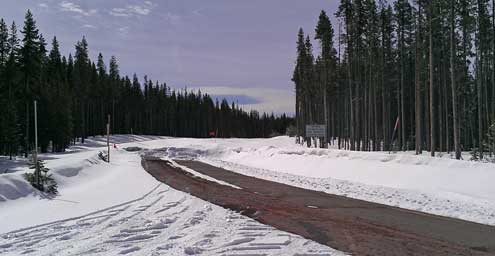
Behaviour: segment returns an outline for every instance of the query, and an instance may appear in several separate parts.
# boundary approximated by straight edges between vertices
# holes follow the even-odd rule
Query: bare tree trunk
[[[443,69],[442,64],[440,64],[440,75],[441,79],[440,84],[441,82],[441,88],[439,88],[442,93],[439,93],[438,96],[437,101],[439,105],[438,118],[438,148],[439,152],[444,152],[444,129],[445,131],[444,124],[445,126],[444,121],[445,117],[443,111],[445,108],[444,100],[446,91],[445,90],[445,80],[444,73],[445,73]],[[448,130],[448,126],[447,124],[447,128]]]
[[[350,150],[355,150],[355,143],[354,118],[353,95],[353,91],[352,87],[353,87],[351,76],[351,50],[350,43],[349,26],[347,26],[347,54],[348,58],[347,62],[348,68],[347,67],[348,78],[347,76],[348,82],[349,94],[349,98],[350,110],[349,108],[350,116]]]
[[[29,127],[30,121],[29,108],[30,106],[29,101],[26,101],[26,126],[25,143],[25,156],[27,159],[28,155],[30,146],[29,143],[30,143],[29,136]]]
[[[439,96],[437,100],[441,105],[438,112],[440,116],[439,121],[438,133],[439,143],[439,148],[440,152],[450,152],[450,139],[449,112],[448,95],[449,97],[448,88],[448,67],[445,61],[446,59],[446,51],[445,44],[442,44],[442,51],[440,67],[441,65],[441,93],[438,94]]]
[[[417,36],[416,37],[416,45],[415,60],[416,64],[415,77],[415,102],[416,132],[416,154],[422,154],[422,128],[421,123],[422,119],[421,114],[422,113],[421,108],[421,79],[420,75],[421,65],[420,52],[419,54],[420,49],[421,35],[421,5],[418,8],[418,28],[416,31]]]
[[[364,94],[364,101],[363,105],[365,109],[364,110],[363,116],[364,130],[364,136],[363,140],[362,151],[366,151],[368,150],[369,130],[369,101],[369,91],[370,83],[369,85],[369,80],[363,84]],[[368,62],[370,58],[370,54],[368,49]],[[364,73],[364,77],[366,78],[367,74],[366,70]],[[370,66],[366,65],[369,71]]]
[[[479,155],[480,159],[483,159],[483,116],[482,101],[483,101],[482,97],[483,75],[483,63],[484,57],[482,41],[483,41],[483,37],[481,37],[479,15],[478,16],[478,27],[477,42],[476,49],[477,47],[476,62],[476,67],[477,73],[476,78],[477,88],[478,122],[478,145]],[[478,3],[478,9],[480,9],[481,3]]]
[[[483,157],[483,145],[482,141],[483,135],[483,121],[482,100],[482,65],[483,67],[482,60],[483,55],[479,57],[477,57],[477,68],[478,72],[476,80],[477,84],[477,92],[478,114],[478,144],[479,156],[481,160]],[[481,51],[482,50],[478,49],[478,55],[482,55]]]
[[[451,149],[450,138],[450,128],[449,115],[448,94],[448,85],[447,80],[448,76],[447,71],[448,68],[444,67],[443,91],[444,89],[442,96],[444,109],[445,123],[445,142],[446,152],[449,153]],[[444,131],[442,130],[444,129],[440,128],[440,132]],[[443,136],[442,133],[441,136]]]
[[[400,97],[399,102],[400,102],[399,106],[400,126],[400,142],[401,150],[404,151],[406,150],[405,135],[405,118],[404,99],[405,101],[404,94],[404,83],[405,79],[404,75],[405,71],[404,56],[403,50],[404,52],[404,33],[403,28],[401,28],[400,57]]]
[[[453,119],[454,135],[454,144],[455,156],[458,161],[461,157],[460,141],[459,134],[459,123],[457,111],[457,92],[455,74],[455,62],[454,58],[455,54],[455,11],[454,4],[455,3],[451,2],[451,17],[450,46],[450,67],[452,98]]]
[[[401,121],[400,125],[401,131],[401,145],[402,151],[406,151],[406,135],[405,128],[406,124],[405,111],[405,107],[404,100],[405,102],[404,91],[404,84],[402,84],[401,91]]]
[[[296,129],[296,143],[299,144],[300,142],[300,117],[301,119],[299,112],[299,93],[296,84],[296,94],[295,111]]]
[[[323,82],[323,98],[324,112],[325,132],[325,138],[323,138],[323,143],[324,143],[323,147],[326,148],[328,147],[329,129],[329,124],[328,120],[329,114],[327,99],[327,88],[329,80],[328,69],[328,64],[326,60],[324,60],[326,65],[324,65],[325,73],[324,71],[325,77],[325,78]]]
[[[373,151],[378,151],[379,145],[379,138],[378,117],[378,110],[376,98],[377,98],[376,87],[377,82],[375,81],[374,85],[373,86],[373,104],[374,126],[373,145]]]
[[[435,118],[435,111],[434,107],[435,105],[434,90],[434,86],[433,69],[434,71],[433,62],[433,34],[432,32],[433,28],[432,24],[433,14],[433,2],[430,2],[429,11],[429,53],[430,51],[429,58],[429,75],[430,79],[429,94],[430,99],[429,103],[430,107],[429,109],[430,113],[430,150],[431,156],[435,156],[436,143],[435,124],[436,119]]]
[[[388,129],[387,131],[388,123],[388,103],[387,105],[386,101],[385,78],[385,55],[385,50],[383,46],[382,51],[382,64],[381,77],[382,89],[381,93],[382,103],[382,127],[383,145],[382,150],[384,151],[388,150]],[[382,38],[382,45],[384,45],[384,41]]]
[[[85,114],[85,105],[82,101],[81,103],[81,123],[81,143],[84,144],[86,135],[85,132],[86,127],[85,119],[86,121]]]
[[[491,98],[491,112],[492,116],[489,116],[489,125],[490,125],[494,122],[493,118],[495,118],[495,107],[495,38],[492,38],[492,54],[493,54],[492,58],[492,62],[491,83],[492,87],[491,89],[492,93]],[[495,36],[495,0],[492,0],[492,31]]]

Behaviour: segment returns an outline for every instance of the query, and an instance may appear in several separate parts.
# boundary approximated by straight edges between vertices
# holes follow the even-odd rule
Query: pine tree
[[[455,1],[450,1],[450,66],[452,102],[453,118],[454,140],[454,144],[455,156],[457,160],[461,159],[460,136],[458,113],[457,106],[457,96],[456,75],[456,31],[456,20]]]
[[[6,115],[8,114],[7,109],[8,105],[7,98],[8,97],[7,92],[7,87],[5,81],[5,67],[8,60],[8,45],[9,47],[8,40],[8,29],[3,19],[0,19],[0,152],[2,151],[2,147],[7,144],[5,143],[6,139],[6,132],[7,128],[5,125],[7,121]]]
[[[405,150],[407,145],[406,138],[406,127],[408,127],[406,113],[406,93],[409,89],[409,81],[413,81],[409,76],[409,72],[407,71],[408,63],[410,63],[410,55],[408,54],[410,51],[409,39],[412,22],[412,7],[408,0],[398,0],[395,4],[395,14],[397,22],[397,33],[399,77],[398,87],[396,91],[397,99],[396,98],[397,108],[397,114],[399,122],[399,148]]]
[[[487,6],[487,0],[477,0],[477,23],[476,46],[476,72],[477,96],[478,128],[478,132],[479,158],[482,160],[484,156],[483,139],[484,136],[485,118],[484,114],[485,108],[483,100],[484,89],[486,81],[486,77],[487,73],[486,70],[488,65],[487,60],[487,45],[484,43],[488,41],[488,34],[489,20]]]
[[[296,102],[296,107],[295,112],[297,123],[297,142],[300,143],[300,137],[304,137],[305,132],[306,116],[306,107],[304,95],[305,91],[304,90],[304,66],[305,58],[306,51],[304,41],[304,33],[302,28],[300,28],[298,33],[297,48],[297,56],[296,65],[293,74],[292,80],[295,84]]]
[[[434,67],[433,36],[433,22],[432,22],[434,14],[434,2],[430,0],[429,4],[428,19],[429,25],[428,29],[429,33],[429,105],[430,125],[429,130],[430,128],[430,152],[432,157],[435,156],[436,144],[436,134],[435,125],[436,121],[435,108],[436,101],[435,103],[434,75]]]
[[[395,72],[395,57],[393,45],[394,39],[393,11],[390,5],[386,6],[382,1],[381,5],[380,16],[381,27],[380,25],[381,49],[381,68],[380,72],[381,88],[381,110],[382,114],[381,118],[382,128],[382,135],[383,145],[382,149],[386,151],[390,150],[390,141],[391,131],[390,127],[391,105],[392,96],[391,92],[393,88]]]
[[[112,56],[110,60],[109,66],[110,94],[110,98],[109,98],[111,105],[110,107],[113,118],[112,119],[112,127],[115,127],[115,120],[117,119],[116,112],[116,102],[118,98],[118,92],[116,88],[119,78],[120,80],[119,74],[119,70],[116,57]]]
[[[50,139],[52,140],[53,144],[52,152],[62,152],[69,145],[72,136],[71,99],[67,83],[64,72],[64,64],[62,60],[59,48],[59,44],[55,36],[52,41],[52,48],[49,54],[47,68],[49,74],[48,85],[50,89],[49,93],[51,96],[48,105],[48,110],[53,118],[49,128]]]
[[[415,69],[414,73],[415,87],[415,122],[416,128],[415,132],[416,142],[416,155],[419,155],[423,153],[423,141],[422,118],[422,112],[421,105],[422,107],[421,84],[422,54],[421,50],[422,36],[422,16],[421,12],[423,8],[422,1],[418,1],[418,13],[416,19],[416,27],[415,58]]]
[[[8,60],[10,50],[8,28],[4,20],[0,18],[0,69],[5,66]]]
[[[39,40],[39,33],[34,19],[32,13],[28,10],[25,17],[24,26],[21,32],[23,34],[22,45],[20,49],[20,69],[22,76],[22,81],[23,87],[22,94],[22,98],[20,106],[21,111],[21,118],[26,121],[22,127],[24,140],[24,154],[26,158],[30,149],[31,149],[32,139],[31,135],[32,131],[32,127],[30,127],[30,119],[31,121],[30,113],[32,110],[32,101],[34,100],[33,89],[38,85],[41,71],[41,62],[39,52],[40,43]]]
[[[318,23],[315,30],[315,39],[319,40],[321,51],[321,55],[323,66],[323,70],[322,74],[323,78],[323,88],[322,93],[323,97],[324,123],[327,127],[326,132],[326,138],[328,139],[333,136],[334,129],[330,127],[334,125],[333,119],[329,116],[331,111],[329,101],[334,102],[329,97],[335,89],[335,78],[336,56],[336,51],[334,48],[334,31],[329,18],[323,9],[320,14]]]
[[[18,104],[16,95],[18,95],[18,89],[20,77],[18,64],[19,42],[17,38],[17,31],[15,23],[12,24],[8,40],[8,59],[2,76],[1,76],[6,88],[4,96],[2,97],[6,99],[4,113],[3,128],[0,128],[4,134],[4,142],[6,146],[4,150],[12,160],[13,155],[17,155],[19,146],[20,128],[18,124]]]
[[[349,119],[348,123],[349,131],[349,138],[350,150],[355,150],[355,130],[354,113],[353,78],[353,48],[354,48],[352,39],[353,30],[354,26],[353,21],[353,13],[352,4],[350,0],[341,0],[336,16],[344,20],[345,26],[345,35],[344,39],[346,46],[346,62],[345,60],[347,75],[346,79],[348,84],[347,89],[346,97],[348,96],[347,104],[349,109]]]
[[[323,28],[331,26],[324,12],[320,13],[315,39],[319,40],[322,51],[315,61],[307,47],[298,47],[298,57],[293,77],[296,88],[296,121],[299,127],[308,123],[330,120],[329,134],[337,134],[340,147],[353,150],[365,150],[390,149],[393,122],[396,118],[398,148],[405,150],[411,148],[409,142],[415,140],[416,153],[420,155],[425,147],[434,155],[436,151],[455,151],[458,160],[462,149],[478,147],[477,154],[482,159],[485,150],[483,142],[490,123],[495,119],[495,15],[495,1],[483,0],[424,1],[420,0],[415,1],[416,10],[408,0],[393,1],[395,13],[385,1],[380,1],[378,10],[374,0],[341,0],[336,14],[344,29],[339,25],[339,52],[334,68],[325,67],[324,55]],[[303,45],[304,35],[299,33],[299,46]],[[330,86],[322,86],[333,80],[328,77],[335,77],[335,83]],[[327,113],[316,112],[322,105]],[[345,53],[341,55],[341,45],[345,45]],[[326,102],[324,95],[331,103]],[[491,13],[487,10],[490,5]]]
[[[32,100],[38,100],[38,120],[39,140],[42,151],[47,151],[51,142],[53,152],[61,152],[80,138],[82,143],[86,137],[105,133],[106,114],[112,113],[112,131],[120,133],[153,134],[178,136],[207,137],[210,130],[218,130],[218,136],[261,137],[285,133],[285,127],[289,126],[293,120],[284,116],[277,117],[252,111],[246,112],[237,104],[223,100],[215,106],[211,97],[200,92],[180,91],[172,90],[166,83],[152,82],[146,78],[142,86],[135,74],[132,79],[120,75],[116,57],[112,57],[108,72],[103,61],[103,55],[99,54],[97,64],[89,60],[88,45],[85,38],[76,44],[74,55],[62,56],[58,40],[54,36],[49,52],[43,37],[39,32],[32,14],[28,10],[22,32],[22,42],[20,46],[14,22],[9,34],[3,21],[0,25],[2,46],[0,52],[2,59],[0,66],[0,154],[18,155],[21,151],[27,156],[33,144],[32,109]],[[301,44],[301,87],[316,92],[314,62],[310,40],[302,35]],[[304,106],[299,113],[316,117],[320,98],[306,93],[307,101],[301,101]]]
[[[495,162],[495,157],[493,157],[495,153],[495,123],[492,123],[489,127],[487,132],[485,142],[484,140],[484,145],[487,149],[492,157],[492,159],[491,160]]]
[[[90,62],[88,54],[88,44],[84,36],[81,41],[77,42],[76,49],[73,72],[74,90],[78,92],[77,97],[74,97],[74,102],[73,104],[75,112],[75,125],[76,137],[80,137],[83,144],[86,137],[87,137],[86,130],[86,121],[87,115],[86,111],[87,105],[87,91],[89,86],[90,70]]]

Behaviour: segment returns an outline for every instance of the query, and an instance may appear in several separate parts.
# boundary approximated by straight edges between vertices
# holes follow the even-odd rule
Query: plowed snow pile
[[[217,139],[202,140],[182,139],[150,142],[150,146],[162,149],[156,150],[157,154],[174,158],[196,158],[214,165],[240,173],[296,186],[404,208],[492,225],[495,225],[495,187],[492,182],[495,178],[495,164],[475,162],[466,160],[455,160],[448,154],[433,158],[426,154],[418,156],[411,152],[390,153],[386,152],[353,152],[335,149],[310,149],[295,144],[293,138],[279,137],[270,139],[254,139],[250,140],[236,139],[221,140]],[[470,159],[465,154],[464,159]]]

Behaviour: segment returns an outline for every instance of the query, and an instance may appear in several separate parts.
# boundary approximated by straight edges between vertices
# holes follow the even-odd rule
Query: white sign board
[[[326,137],[326,126],[324,125],[306,125],[306,137]]]

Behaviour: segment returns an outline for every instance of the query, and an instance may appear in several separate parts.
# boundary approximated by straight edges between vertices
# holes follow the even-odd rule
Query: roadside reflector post
[[[110,134],[110,114],[108,114],[107,129],[107,147],[108,151],[107,158],[107,162],[110,162],[110,136],[109,138]]]
[[[35,147],[34,154],[33,158],[35,167],[35,175],[36,183],[39,190],[41,181],[40,178],[40,172],[38,164],[38,136],[37,117],[37,102],[35,99],[34,104],[34,111],[35,137]]]

